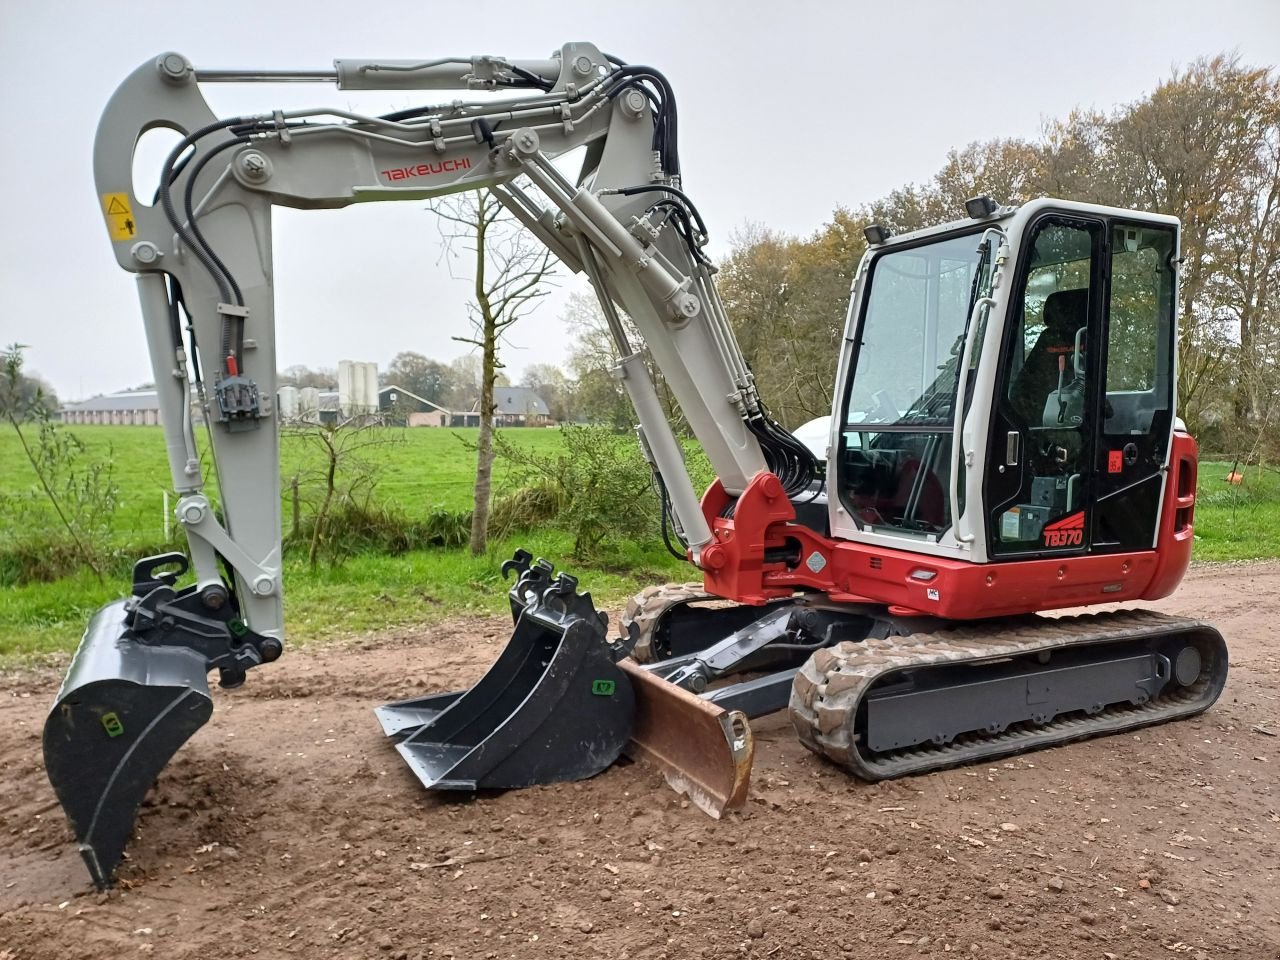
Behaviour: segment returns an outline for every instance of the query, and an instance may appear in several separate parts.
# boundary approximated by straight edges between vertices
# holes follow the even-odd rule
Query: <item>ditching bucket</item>
[[[564,574],[552,579],[553,566],[522,551],[503,566],[503,572],[518,571],[519,579],[510,592],[515,627],[511,640],[483,677],[470,690],[395,702],[375,710],[386,734],[400,738],[396,748],[427,788],[454,790],[503,789],[583,779],[599,773],[616,761],[628,739],[636,710],[631,683],[616,662],[629,649],[608,644],[605,617],[594,608],[589,594],[577,594],[577,580]]]
[[[147,647],[132,640],[126,620],[126,599],[104,606],[91,620],[54,703],[43,732],[43,752],[48,777],[74,831],[80,852],[97,887],[106,887],[132,833],[135,815],[147,791],[176,751],[210,718],[212,711],[205,656],[187,647]]]
[[[213,710],[207,675],[216,668],[222,687],[238,687],[252,667],[277,659],[283,650],[280,639],[255,633],[241,620],[233,594],[216,586],[175,588],[176,581],[189,568],[186,556],[176,553],[143,558],[134,565],[133,596],[106,605],[92,617],[43,728],[43,751],[47,775],[67,816],[94,884],[107,887],[131,834],[136,811],[156,778],[180,746],[208,721]]]

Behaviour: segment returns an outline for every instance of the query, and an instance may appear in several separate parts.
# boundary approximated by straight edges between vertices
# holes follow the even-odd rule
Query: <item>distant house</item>
[[[397,385],[389,385],[379,389],[379,410],[392,421],[398,420],[410,427],[428,426],[433,427],[442,427],[450,425],[454,415],[449,410]]]
[[[499,387],[494,388],[495,416],[495,426],[545,426],[553,423],[548,406],[542,398],[529,387]]]
[[[159,425],[161,421],[159,402],[157,392],[153,390],[123,391],[78,402],[65,404],[59,412],[62,422],[72,424],[129,425]]]

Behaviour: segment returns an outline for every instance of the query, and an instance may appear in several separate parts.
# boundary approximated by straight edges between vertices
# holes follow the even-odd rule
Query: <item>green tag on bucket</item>
[[[615,691],[615,681],[606,679],[597,679],[592,681],[592,693],[597,696],[612,696]]]
[[[102,716],[101,722],[109,737],[115,738],[123,734],[124,730],[123,725],[115,712],[108,712]]]

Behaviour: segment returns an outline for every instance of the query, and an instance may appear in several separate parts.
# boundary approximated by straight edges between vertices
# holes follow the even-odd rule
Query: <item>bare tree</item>
[[[555,265],[551,253],[536,243],[505,210],[496,197],[486,190],[459,194],[432,202],[429,207],[441,218],[441,232],[448,253],[456,258],[459,245],[468,254],[474,283],[474,302],[467,305],[473,334],[453,339],[478,347],[481,359],[480,422],[470,546],[472,554],[480,554],[486,549],[491,495],[492,468],[494,457],[492,431],[495,409],[494,390],[502,365],[498,356],[499,344],[507,328],[532,310],[546,293]]]
[[[355,418],[338,422],[313,424],[295,423],[284,429],[281,440],[299,442],[310,451],[309,461],[319,456],[319,466],[296,472],[290,482],[293,500],[293,537],[300,532],[300,498],[307,498],[312,512],[312,527],[308,539],[307,561],[312,570],[316,567],[322,551],[327,550],[336,564],[343,556],[339,518],[343,509],[352,509],[368,513],[379,474],[377,466],[365,456],[375,448],[404,443],[403,435]]]

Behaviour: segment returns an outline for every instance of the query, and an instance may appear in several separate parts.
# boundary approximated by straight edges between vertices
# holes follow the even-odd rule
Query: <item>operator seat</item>
[[[1046,298],[1043,310],[1044,328],[1027,356],[1010,389],[1010,403],[1027,424],[1034,427],[1042,424],[1044,409],[1050,394],[1058,388],[1060,357],[1066,357],[1065,383],[1073,379],[1072,359],[1077,331],[1088,323],[1088,288],[1054,292]]]

